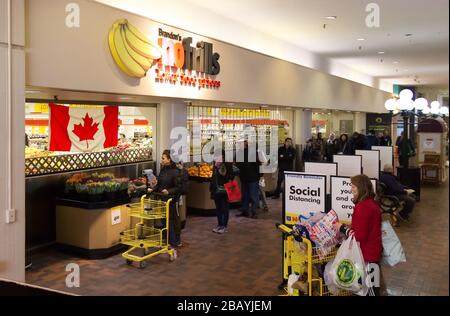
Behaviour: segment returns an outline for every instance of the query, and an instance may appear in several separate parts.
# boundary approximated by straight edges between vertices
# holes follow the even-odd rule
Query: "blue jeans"
[[[242,182],[241,184],[242,198],[242,210],[244,213],[248,213],[252,215],[256,214],[256,208],[258,204],[259,200],[259,181],[254,181],[256,182]]]
[[[216,207],[216,211],[218,222],[218,226],[223,227],[227,227],[229,218],[229,205],[228,200],[226,195],[219,195],[214,198],[215,203]]]

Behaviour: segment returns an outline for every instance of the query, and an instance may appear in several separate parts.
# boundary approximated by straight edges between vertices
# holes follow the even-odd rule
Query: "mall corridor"
[[[276,295],[280,294],[277,288],[281,280],[281,235],[275,228],[275,223],[281,220],[281,200],[269,199],[270,213],[259,213],[259,219],[239,218],[235,217],[236,211],[232,211],[228,233],[218,235],[211,232],[216,223],[216,217],[189,217],[182,238],[185,246],[181,249],[179,259],[170,264],[168,257],[164,255],[150,259],[147,266],[142,270],[127,265],[120,255],[103,260],[83,260],[51,250],[32,256],[33,266],[27,273],[27,282],[33,284],[83,295],[169,295],[184,296],[195,295],[199,296],[264,295]],[[448,182],[440,186],[422,186],[421,200],[416,206],[410,222],[401,224],[396,230],[406,252],[407,262],[391,268],[383,265],[382,270],[388,294],[393,296],[430,295],[449,295],[449,261]],[[66,265],[72,262],[80,264],[81,280],[80,288],[70,289],[65,287]]]

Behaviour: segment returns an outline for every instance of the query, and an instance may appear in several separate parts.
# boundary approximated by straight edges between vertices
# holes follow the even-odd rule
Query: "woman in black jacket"
[[[180,172],[178,168],[171,158],[169,150],[165,150],[162,155],[161,160],[162,168],[158,177],[158,181],[156,187],[148,190],[149,193],[153,192],[160,193],[167,196],[167,198],[173,198],[169,208],[169,244],[173,247],[181,247],[181,241],[180,235],[181,231],[181,224],[179,215],[177,211],[176,204],[180,195],[180,185],[179,181],[180,177]]]
[[[218,222],[218,226],[213,229],[213,232],[223,234],[226,230],[228,224],[229,214],[229,206],[227,193],[224,188],[224,184],[234,179],[234,175],[232,165],[231,163],[225,163],[225,154],[223,151],[221,155],[214,162],[213,174],[210,185],[210,189],[211,197],[214,201],[216,206],[216,211]]]

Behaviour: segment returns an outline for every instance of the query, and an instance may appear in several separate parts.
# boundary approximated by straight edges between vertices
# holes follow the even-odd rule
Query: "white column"
[[[312,119],[312,110],[307,110],[299,109],[294,111],[294,129],[293,133],[294,137],[293,142],[298,145],[302,145],[306,143],[306,139],[311,137]]]
[[[157,111],[157,125],[156,129],[157,131],[156,135],[157,151],[152,154],[157,163],[158,174],[159,173],[160,163],[160,159],[162,152],[166,149],[170,149],[175,140],[170,140],[170,135],[172,128],[177,127],[187,127],[187,106],[185,103],[167,102],[163,102],[158,104]]]
[[[354,116],[354,130],[360,133],[366,134],[366,113],[355,113]]]
[[[24,168],[25,128],[24,123],[25,113],[25,64],[24,41],[24,0],[0,0],[0,136],[0,177],[0,278],[9,279],[21,282],[25,282],[25,173]],[[6,209],[15,210],[15,222],[6,224]],[[9,11],[9,4],[12,6]]]

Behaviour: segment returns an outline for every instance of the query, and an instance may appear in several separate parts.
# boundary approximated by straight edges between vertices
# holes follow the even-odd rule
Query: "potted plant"
[[[120,184],[114,181],[106,181],[108,182],[104,182],[104,188],[105,196],[106,200],[111,201],[116,200],[117,198],[117,194],[120,188]]]
[[[124,198],[128,196],[128,192],[129,180],[128,178],[117,178],[114,180],[119,186],[119,190],[118,197],[120,198]]]
[[[91,182],[87,184],[89,198],[89,202],[98,202],[102,200],[103,198],[104,188],[104,184],[101,182]]]
[[[79,200],[84,201],[88,201],[88,189],[87,184],[83,183],[78,183],[76,184],[75,185],[75,189],[77,193],[78,197]]]

